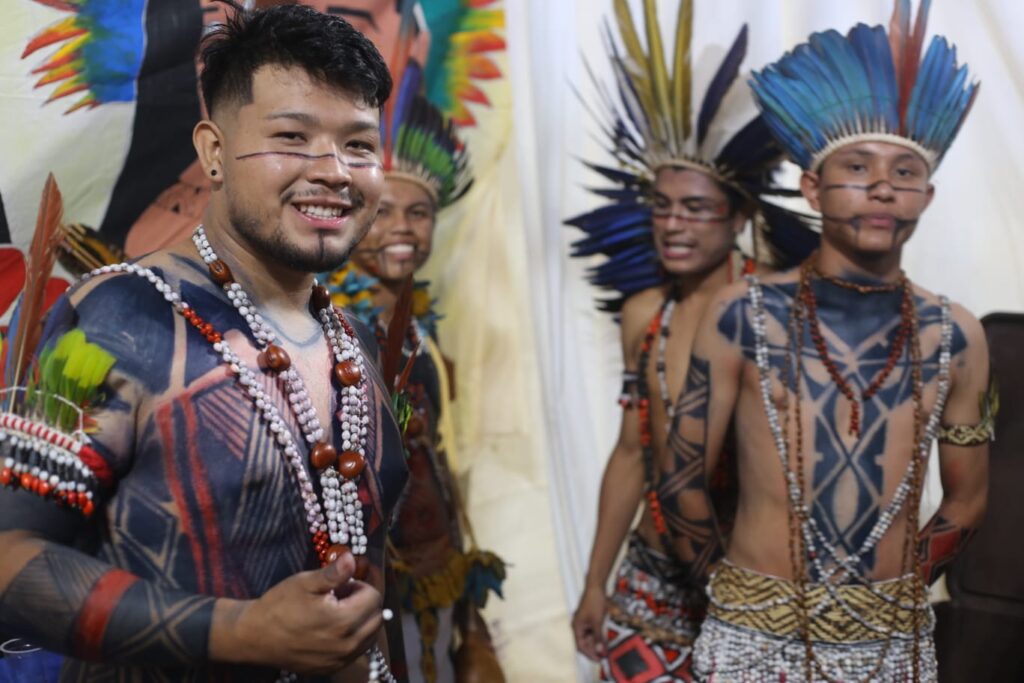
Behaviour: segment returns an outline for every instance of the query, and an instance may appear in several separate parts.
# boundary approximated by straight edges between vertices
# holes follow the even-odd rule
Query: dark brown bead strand
[[[809,327],[809,332],[820,359],[837,387],[851,405],[850,425],[849,430],[850,434],[859,437],[861,433],[861,422],[862,402],[866,402],[873,397],[889,377],[901,357],[911,330],[913,311],[912,290],[906,277],[902,276],[899,284],[903,293],[900,309],[901,320],[885,366],[877,375],[858,400],[851,386],[842,376],[828,352],[827,345],[821,332],[817,316],[817,301],[811,287],[810,276],[814,272],[811,263],[807,261],[801,271],[802,290],[801,295]]]
[[[337,453],[334,447],[324,442],[317,442],[313,447],[310,454],[310,464],[317,470],[322,470],[334,465],[337,460]]]
[[[225,262],[220,259],[217,259],[208,264],[208,269],[213,280],[218,284],[222,286],[234,282],[233,274]]]

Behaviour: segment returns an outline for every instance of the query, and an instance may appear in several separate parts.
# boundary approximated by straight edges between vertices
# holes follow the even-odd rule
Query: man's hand
[[[282,581],[256,600],[244,602],[223,601],[225,629],[217,629],[210,645],[212,658],[277,667],[304,675],[322,675],[334,672],[350,664],[369,649],[382,623],[382,598],[379,592],[368,584],[354,580],[355,562],[350,553],[321,569],[299,573]],[[217,631],[225,635],[218,639]]]
[[[581,597],[579,605],[572,619],[572,623],[577,649],[591,660],[596,661],[606,656],[606,648],[604,638],[603,626],[607,607],[607,600],[603,588],[599,586],[588,586]]]

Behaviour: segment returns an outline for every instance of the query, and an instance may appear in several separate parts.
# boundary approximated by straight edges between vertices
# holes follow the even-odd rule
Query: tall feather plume
[[[917,80],[918,71],[921,63],[921,53],[923,45],[928,13],[930,6],[930,0],[922,0],[919,6],[915,20],[913,33],[904,42],[904,50],[900,60],[900,69],[897,73],[900,85],[900,113],[901,132],[906,130],[906,115],[914,85]]]
[[[633,65],[631,72],[642,72],[646,59],[632,15],[627,0],[614,0],[614,11],[620,34],[628,56]]]
[[[631,84],[630,89],[638,101],[639,108],[627,107],[627,114],[635,119],[639,115],[648,122],[652,121],[658,110],[651,81],[647,76],[647,60],[629,7],[626,0],[616,0],[614,8],[619,31],[628,59],[624,59],[620,56],[613,40],[608,35],[608,43],[611,60],[621,87],[621,81],[624,76]]]
[[[902,73],[902,64],[906,42],[909,38],[910,24],[910,0],[895,0],[893,14],[890,20],[889,33],[890,49],[893,61],[894,71],[898,78]]]
[[[726,94],[738,76],[740,66],[745,58],[747,49],[748,31],[745,23],[711,82],[702,103],[697,123],[697,149],[702,144],[708,132],[710,124],[717,112]]]
[[[655,103],[657,108],[651,121],[656,121],[659,135],[671,138],[669,134],[672,129],[672,123],[667,120],[667,116],[671,111],[670,86],[660,28],[657,18],[657,9],[655,0],[644,0],[644,6],[645,26],[649,56],[649,72],[651,76]],[[674,154],[679,154],[683,150],[673,150]]]
[[[61,239],[60,224],[63,213],[62,197],[52,172],[47,178],[41,198],[36,227],[27,258],[25,287],[19,306],[16,328],[9,331],[11,343],[6,364],[5,386],[16,386],[21,384],[42,333],[43,307],[46,284],[50,277]]]
[[[691,133],[691,97],[692,65],[690,53],[692,38],[693,10],[693,0],[681,0],[676,30],[672,78],[672,115],[676,133],[675,138],[680,141],[688,139]]]

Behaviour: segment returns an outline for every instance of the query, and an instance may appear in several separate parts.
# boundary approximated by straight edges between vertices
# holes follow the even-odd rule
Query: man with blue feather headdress
[[[753,76],[751,84],[771,133],[803,169],[801,191],[822,221],[821,247],[795,270],[730,285],[712,301],[694,341],[690,368],[658,493],[668,518],[684,520],[671,530],[702,557],[718,558],[721,548],[703,474],[715,468],[730,423],[736,426],[740,500],[724,557],[710,574],[708,615],[694,649],[695,672],[713,681],[936,681],[937,671],[927,590],[975,531],[985,509],[988,450],[992,422],[987,349],[980,323],[965,309],[910,282],[900,267],[901,253],[933,195],[932,176],[964,120],[977,91],[944,37],[934,37],[921,58],[929,2],[923,2],[912,27],[909,0],[898,0],[890,27],[857,25],[845,37],[834,30],[817,34]],[[935,516],[920,529],[919,505],[929,454],[937,439],[944,496]]]

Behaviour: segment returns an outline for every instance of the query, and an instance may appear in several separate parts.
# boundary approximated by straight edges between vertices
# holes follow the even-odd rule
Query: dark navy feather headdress
[[[597,209],[565,221],[587,234],[573,244],[573,257],[603,254],[608,259],[589,273],[594,285],[619,294],[615,298],[598,301],[600,309],[615,312],[630,295],[666,281],[653,243],[650,207],[646,199],[658,170],[666,166],[691,168],[731,187],[756,204],[755,245],[770,252],[757,254],[782,267],[798,263],[816,247],[819,237],[800,216],[768,201],[769,197],[793,196],[797,193],[777,187],[771,178],[783,159],[783,150],[774,140],[739,73],[747,48],[747,29],[745,25],[720,62],[707,59],[694,63],[690,58],[693,11],[693,0],[682,0],[678,14],[671,71],[667,68],[654,0],[644,0],[644,16],[647,47],[643,48],[626,0],[613,1],[622,45],[619,49],[608,30],[608,51],[616,82],[612,92],[594,78],[601,102],[602,130],[618,168],[588,163],[609,185],[592,191],[610,201]],[[695,68],[709,83],[698,108],[691,105]]]
[[[795,162],[806,169],[817,170],[824,159],[841,146],[861,141],[878,141],[899,144],[917,152],[933,172],[957,134],[980,88],[978,82],[968,83],[967,65],[957,65],[956,49],[942,36],[934,36],[922,60],[921,55],[930,0],[922,0],[911,33],[910,20],[910,0],[896,0],[888,35],[883,27],[858,24],[845,37],[833,30],[817,33],[773,64],[754,74],[750,83],[770,129]]]

